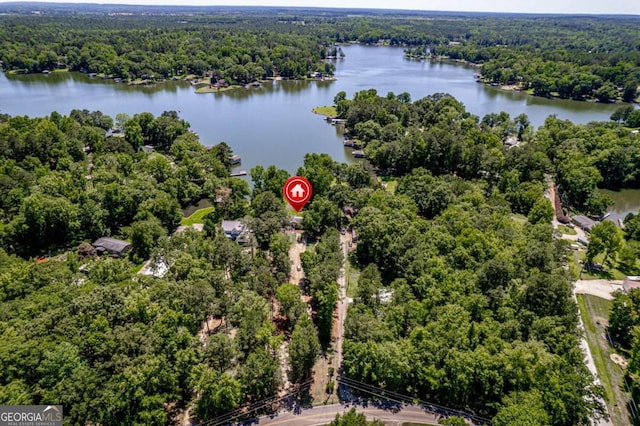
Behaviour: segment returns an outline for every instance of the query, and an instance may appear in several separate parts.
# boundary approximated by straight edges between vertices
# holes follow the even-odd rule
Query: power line
[[[491,424],[490,420],[480,416],[460,410],[447,407],[412,397],[364,383],[344,376],[339,376],[337,380],[345,385],[364,392],[397,402],[409,403],[415,405],[416,401],[427,408],[435,409],[449,414],[450,415],[457,415],[471,419],[476,423],[487,424]],[[377,394],[379,393],[383,396]]]
[[[240,407],[234,410],[198,424],[196,426],[217,426],[231,423],[234,420],[259,410],[268,406],[293,397],[303,391],[306,386],[310,385],[313,379],[309,379],[304,382],[300,383],[295,389],[282,396],[275,395],[255,402],[247,407]]]
[[[491,424],[490,420],[474,414],[451,408],[381,388],[351,379],[345,376],[338,376],[337,380],[339,384],[376,397],[385,400],[394,402],[399,404],[414,405],[420,405],[427,411],[431,411],[451,416],[456,415],[467,418],[479,424]],[[206,420],[196,426],[218,426],[230,424],[239,419],[269,406],[294,397],[304,391],[306,387],[312,383],[313,379],[309,379],[300,384],[293,390],[282,396],[274,396],[265,398],[255,402],[247,407],[241,407],[212,419]]]

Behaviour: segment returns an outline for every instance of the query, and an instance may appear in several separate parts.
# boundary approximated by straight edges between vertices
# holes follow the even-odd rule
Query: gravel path
[[[574,294],[586,294],[595,296],[609,300],[613,300],[613,296],[612,293],[623,288],[623,281],[619,280],[611,280],[600,279],[596,280],[577,280],[574,285]]]

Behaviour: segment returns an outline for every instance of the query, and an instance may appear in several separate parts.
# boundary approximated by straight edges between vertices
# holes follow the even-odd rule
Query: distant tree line
[[[636,99],[640,82],[640,37],[636,29],[640,22],[632,17],[562,17],[492,16],[472,17],[443,15],[425,19],[419,16],[351,16],[347,13],[304,11],[294,14],[285,11],[275,14],[257,10],[234,11],[220,14],[199,11],[188,15],[183,12],[161,16],[139,15],[137,10],[132,16],[108,16],[97,13],[80,15],[50,14],[41,16],[7,15],[0,18],[0,57],[5,69],[39,72],[60,67],[128,78],[146,77],[163,78],[186,74],[205,75],[208,71],[215,77],[233,83],[246,83],[268,77],[300,78],[315,72],[331,74],[335,67],[323,58],[341,54],[334,44],[354,42],[403,46],[409,58],[444,57],[480,64],[484,82],[515,85],[540,96],[555,96],[574,99],[596,99],[602,102],[624,101],[631,102]]]
[[[450,28],[440,40],[425,41],[424,46],[407,48],[407,55],[414,57],[433,57],[442,56],[481,65],[481,74],[485,82],[517,86],[539,96],[556,96],[578,100],[593,99],[603,102],[618,101],[635,102],[640,84],[640,39],[635,29],[638,24],[637,18],[565,17],[510,17],[450,19],[449,24],[459,24],[457,29]]]
[[[0,57],[6,69],[33,73],[60,68],[108,75],[129,79],[141,78],[160,79],[193,74],[199,76],[210,75],[216,79],[223,79],[232,84],[244,84],[270,77],[303,78],[313,72],[333,74],[333,65],[323,61],[329,41],[312,34],[300,34],[289,31],[285,25],[278,26],[273,22],[266,24],[255,18],[234,27],[235,21],[190,18],[189,22],[181,23],[162,17],[98,17],[94,16],[60,17],[41,17],[5,16],[0,22]]]

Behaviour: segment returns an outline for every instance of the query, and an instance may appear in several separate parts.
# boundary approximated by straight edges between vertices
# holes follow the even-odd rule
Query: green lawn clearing
[[[360,271],[348,261],[345,264],[345,273],[347,288],[347,292],[346,290],[347,297],[353,298],[357,297],[358,285],[357,287]]]
[[[587,280],[596,279],[623,280],[625,279],[627,275],[619,269],[618,261],[613,261],[611,266],[605,266],[603,271],[592,270],[590,271],[583,267],[583,263],[586,256],[586,251],[582,250],[573,252],[575,253],[574,257],[576,261],[576,266],[580,274],[579,279]],[[594,258],[594,262],[597,263],[602,264],[604,259],[604,254],[599,254]]]
[[[573,235],[577,235],[577,232],[572,228],[568,226],[561,224],[559,224],[557,228],[559,232],[563,233],[561,234]]]
[[[181,220],[181,225],[190,226],[195,224],[199,224],[203,223],[203,220],[206,215],[214,211],[214,207],[207,207],[198,210],[188,217]]]
[[[337,115],[337,111],[335,106],[320,106],[312,109],[312,112],[319,115],[329,116],[333,117]]]

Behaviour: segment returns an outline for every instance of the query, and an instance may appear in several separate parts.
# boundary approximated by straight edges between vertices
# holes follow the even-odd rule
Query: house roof
[[[105,137],[109,138],[110,137],[125,137],[125,133],[119,128],[115,127],[109,130],[105,133]]]
[[[129,247],[131,246],[131,243],[113,238],[107,237],[102,237],[95,241],[92,245],[97,248],[101,247],[111,252],[122,253]]]
[[[294,216],[290,216],[289,219],[290,223],[294,223],[301,224],[303,220],[303,218],[302,216],[298,216],[292,215]]]
[[[583,215],[577,215],[572,217],[572,221],[578,225],[582,228],[589,230],[599,222],[597,222]]]
[[[139,272],[143,275],[153,276],[157,278],[161,278],[166,275],[170,268],[165,259],[161,258],[156,263],[152,262],[146,267]]]
[[[240,220],[223,220],[221,225],[224,232],[227,233],[240,232],[243,230],[244,226]]]
[[[519,141],[517,137],[513,136],[508,136],[503,140],[503,144],[511,147],[516,146],[519,144]]]

